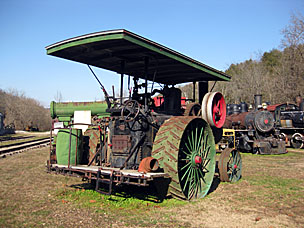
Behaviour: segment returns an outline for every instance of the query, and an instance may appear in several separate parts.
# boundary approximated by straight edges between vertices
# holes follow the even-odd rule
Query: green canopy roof
[[[166,84],[177,84],[186,82],[201,81],[215,81],[219,80],[226,81],[230,80],[230,76],[224,73],[166,47],[140,36],[125,30],[112,30],[88,34],[69,39],[50,45],[46,47],[47,54],[78,62],[113,71],[118,73],[122,73],[139,78],[145,78],[146,73],[145,62],[148,62],[147,75],[148,80]]]

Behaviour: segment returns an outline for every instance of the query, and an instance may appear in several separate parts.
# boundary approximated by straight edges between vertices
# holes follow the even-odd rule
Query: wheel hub
[[[202,158],[199,156],[195,156],[195,164],[201,164],[202,162]]]
[[[231,182],[235,182],[239,180],[241,178],[242,166],[242,162],[240,153],[235,149],[230,148],[226,148],[223,152],[222,150],[219,160],[218,165],[220,177],[221,182],[222,181]]]
[[[197,153],[193,153],[191,156],[191,165],[192,167],[196,167],[200,165],[201,165],[203,160],[201,156],[200,157]]]

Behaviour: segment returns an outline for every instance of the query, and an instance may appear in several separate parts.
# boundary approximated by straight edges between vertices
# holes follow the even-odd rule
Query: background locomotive
[[[262,95],[255,95],[255,100],[254,109],[248,110],[248,105],[243,102],[239,104],[233,104],[227,105],[227,118],[224,127],[226,128],[235,129],[235,133],[237,142],[237,146],[240,150],[254,153],[265,154],[280,154],[286,152],[285,145],[289,146],[290,145],[295,148],[299,148],[303,147],[304,118],[304,102],[298,97],[298,105],[289,103],[273,105],[262,104]]]
[[[275,120],[275,126],[276,130],[280,132],[279,137],[286,142],[288,146],[292,146],[294,148],[303,148],[304,143],[304,102],[300,96],[297,96],[295,100],[297,104],[283,103],[285,104],[269,105],[266,109],[273,113]]]

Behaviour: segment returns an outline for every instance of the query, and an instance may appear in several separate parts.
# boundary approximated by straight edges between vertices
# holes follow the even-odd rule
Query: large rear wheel
[[[164,171],[170,175],[171,179],[169,190],[173,197],[191,200],[202,198],[207,194],[211,186],[213,180],[215,169],[215,145],[212,130],[207,122],[200,118],[192,117],[180,116],[178,117],[173,117],[166,121],[159,130],[154,141],[152,156],[159,160],[160,167],[164,169]]]

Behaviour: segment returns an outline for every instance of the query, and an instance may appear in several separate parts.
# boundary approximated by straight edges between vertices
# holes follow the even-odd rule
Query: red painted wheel
[[[202,118],[206,120],[210,125],[215,127],[220,128],[223,126],[226,118],[226,105],[225,100],[223,96],[220,92],[208,92],[204,97],[202,103]]]

